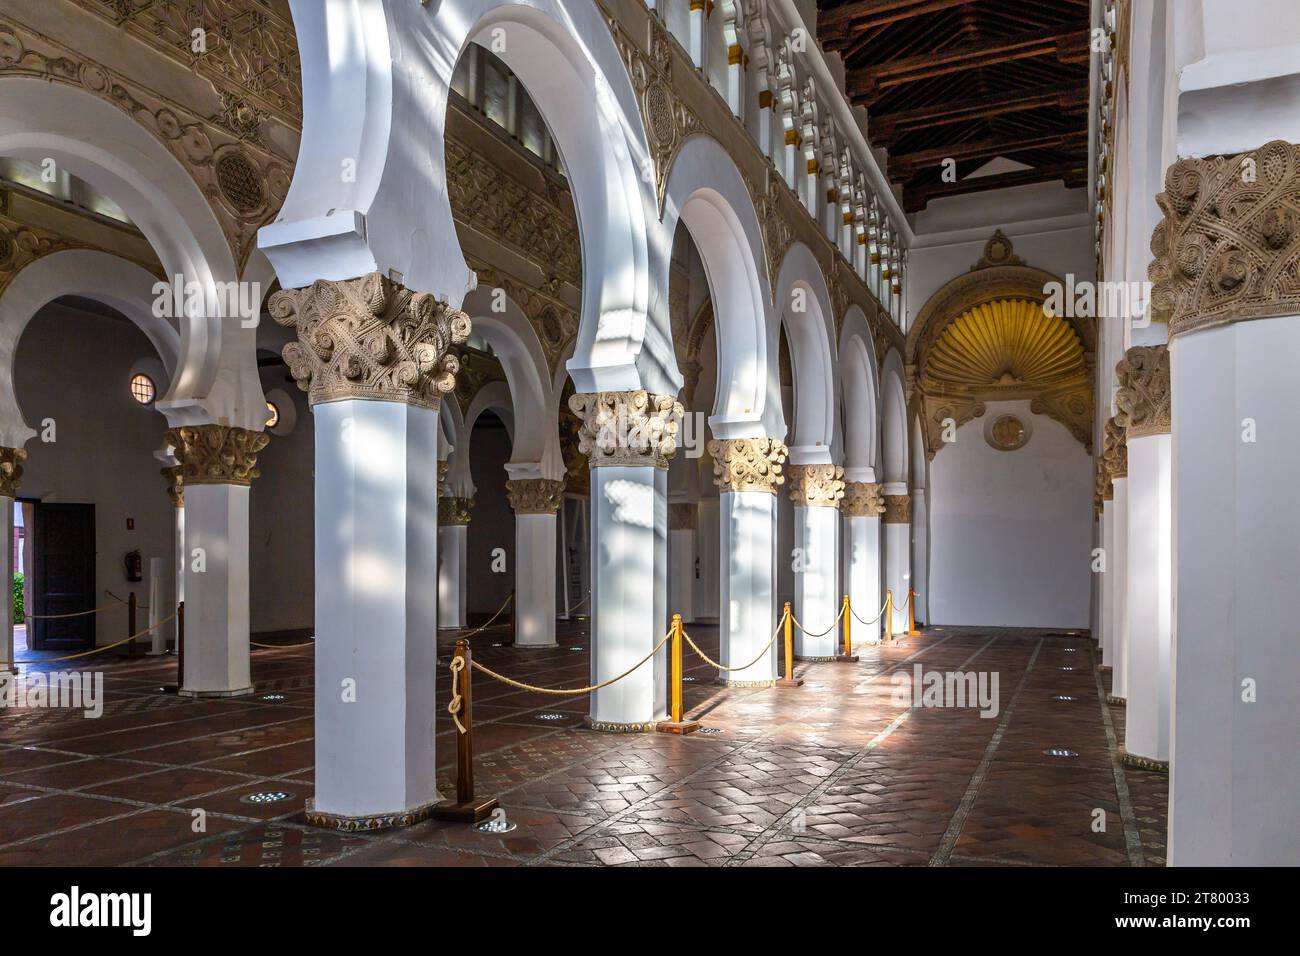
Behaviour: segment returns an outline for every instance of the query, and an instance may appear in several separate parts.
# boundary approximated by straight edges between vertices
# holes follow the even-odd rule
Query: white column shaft
[[[843,602],[838,580],[840,512],[836,508],[795,506],[793,510],[795,551],[793,612],[803,627],[794,629],[795,653],[804,658],[827,658],[835,656],[839,643],[840,624],[835,622]]]
[[[1128,633],[1129,629],[1127,598],[1128,584],[1128,505],[1127,478],[1114,478],[1113,483],[1113,545],[1109,555],[1112,593],[1112,695],[1122,698],[1127,698]]]
[[[880,518],[872,516],[847,516],[843,520],[845,563],[845,588],[850,598],[852,613],[857,614],[851,624],[854,644],[863,643],[879,643],[883,626],[883,617],[864,625],[858,619],[870,620],[878,614],[883,603],[880,558]]]
[[[1114,508],[1112,500],[1103,500],[1103,509],[1101,523],[1102,570],[1094,573],[1100,574],[1098,623],[1100,632],[1098,638],[1101,648],[1103,665],[1113,668],[1114,648],[1114,631],[1113,614],[1114,590],[1113,586],[1114,576],[1113,562],[1114,542]]]
[[[906,633],[908,629],[907,604],[908,590],[910,582],[910,524],[902,523],[884,523],[884,532],[886,559],[886,568],[885,579],[887,588],[892,589],[893,601],[893,631],[895,635]]]
[[[4,609],[0,613],[0,628],[3,632],[0,636],[0,673],[16,673],[13,602],[10,595],[3,601]],[[14,511],[14,498],[0,495],[0,508],[4,508],[4,517],[0,521],[0,528],[6,529],[4,546],[0,548],[0,574],[5,582],[12,582],[15,570],[13,565]],[[26,546],[31,548],[32,542],[29,537]],[[12,589],[12,583],[7,586]],[[35,609],[27,608],[29,612]]]
[[[516,538],[515,561],[516,578],[515,643],[520,646],[554,646],[556,642],[556,514],[519,514],[515,516]]]
[[[918,593],[915,599],[915,615],[918,622],[930,622],[928,609],[929,593],[928,560],[929,554],[928,531],[928,506],[925,489],[912,489],[912,572],[911,585]]]
[[[441,525],[438,530],[438,587],[437,618],[439,627],[459,629],[466,626],[467,580],[465,573],[467,561],[467,525]]]
[[[669,530],[669,614],[680,614],[684,622],[689,623],[694,620],[695,562],[696,544],[696,531],[692,528]]]
[[[249,486],[226,484],[190,484],[185,487],[187,520],[185,546],[186,643],[182,694],[194,696],[232,696],[251,693],[249,613]]]
[[[730,667],[742,665],[754,660],[777,626],[777,497],[773,494],[761,491],[726,492],[719,494],[721,556],[723,565],[720,576],[720,663]],[[780,644],[780,638],[771,651],[750,667],[719,675],[723,680],[743,683],[772,681],[776,679]]]
[[[436,648],[435,595],[429,585],[437,573],[437,411],[395,402],[348,400],[315,405],[316,729],[315,810],[344,817],[366,817],[418,808],[436,800],[434,743]]]

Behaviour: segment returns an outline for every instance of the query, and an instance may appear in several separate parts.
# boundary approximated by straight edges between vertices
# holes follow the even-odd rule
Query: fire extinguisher
[[[143,580],[142,556],[140,550],[133,550],[125,555],[124,559],[126,578],[128,582],[139,582]]]

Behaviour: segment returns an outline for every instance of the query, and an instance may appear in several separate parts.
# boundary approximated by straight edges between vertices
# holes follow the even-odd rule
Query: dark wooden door
[[[34,505],[33,528],[29,545],[34,547],[34,572],[33,601],[37,615],[58,615],[89,610],[95,606],[95,517],[93,504],[38,503]],[[93,647],[95,639],[95,615],[82,615],[77,617],[48,619],[39,617],[30,621],[29,646],[34,650]]]

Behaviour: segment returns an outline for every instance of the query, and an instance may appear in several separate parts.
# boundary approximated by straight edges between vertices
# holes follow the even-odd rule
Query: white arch
[[[173,323],[155,315],[153,309],[155,277],[139,265],[110,254],[88,250],[65,250],[31,262],[16,275],[0,298],[0,444],[17,448],[36,433],[23,419],[14,388],[15,359],[21,336],[33,317],[41,308],[61,296],[76,295],[95,300],[113,308],[135,323],[152,343],[170,378],[174,376],[181,347],[180,337]]]
[[[846,314],[841,334],[839,353],[840,378],[842,393],[843,446],[846,480],[860,482],[875,482],[877,478],[880,403],[873,338],[864,314],[858,306],[851,306]]]
[[[0,154],[37,162],[52,158],[57,166],[86,181],[117,203],[153,246],[169,279],[179,276],[203,291],[202,314],[187,314],[180,324],[180,355],[169,391],[157,404],[173,424],[222,420],[256,430],[264,428],[265,409],[255,364],[254,328],[242,326],[237,317],[223,319],[218,283],[233,283],[239,279],[230,248],[210,206],[190,174],[159,140],[127,114],[83,89],[28,77],[0,78],[0,99],[6,106],[0,118]]]
[[[686,224],[704,265],[714,309],[714,328],[718,343],[718,386],[710,428],[718,439],[765,436],[784,437],[786,428],[780,397],[777,324],[770,321],[771,308],[761,229],[749,191],[732,160],[716,141],[700,134],[686,141],[669,172],[663,225],[667,239],[664,243],[665,264],[671,252],[671,241],[679,220]],[[665,265],[665,297],[668,272]]]
[[[564,470],[558,435],[558,416],[550,414],[550,372],[541,344],[531,323],[516,303],[507,296],[499,298],[492,288],[481,286],[467,296],[463,308],[471,317],[474,329],[492,348],[504,368],[514,413],[514,428],[511,459],[507,466],[512,478],[563,478]],[[505,307],[501,312],[493,307],[499,303]]]
[[[301,287],[318,278],[344,279],[375,271],[400,273],[408,287],[445,296],[458,308],[475,281],[459,247],[446,189],[445,121],[448,92],[456,64],[470,40],[483,40],[521,79],[549,124],[572,183],[583,248],[584,298],[578,345],[570,368],[580,391],[646,388],[659,393],[677,391],[667,320],[650,321],[648,231],[658,212],[653,186],[640,172],[651,164],[633,85],[599,7],[590,0],[443,0],[435,5],[364,0],[292,0],[303,73],[304,124],[297,169],[279,221],[263,229],[259,238],[285,286]],[[340,176],[340,169],[355,169],[351,182]]]
[[[897,349],[890,349],[882,366],[881,386],[882,419],[881,423],[883,482],[888,483],[906,483],[909,477],[908,426],[902,358]]]
[[[512,402],[510,387],[507,382],[495,381],[483,386],[474,396],[465,414],[461,440],[453,456],[450,471],[456,474],[459,485],[462,481],[470,489],[467,495],[471,496],[474,492],[470,462],[473,431],[479,417],[486,411],[491,411],[499,417],[505,426],[513,448],[517,432],[515,416],[516,409]]]
[[[832,462],[837,434],[835,397],[838,393],[838,371],[833,357],[835,349],[833,308],[822,272],[810,249],[801,242],[793,244],[785,255],[778,275],[776,303],[790,347],[794,379],[794,425],[789,443],[791,464],[823,464]]]

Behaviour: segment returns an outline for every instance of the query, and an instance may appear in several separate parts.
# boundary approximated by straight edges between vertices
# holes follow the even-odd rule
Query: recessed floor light
[[[558,721],[564,719],[564,715],[559,713],[551,712],[547,712],[536,715],[537,719],[547,721]]]
[[[688,682],[693,683],[698,681],[698,678],[691,676],[685,676],[681,678],[683,682]]]
[[[1062,671],[1070,672],[1076,669],[1072,666],[1063,666],[1059,668]]]
[[[1074,701],[1078,699],[1078,698],[1068,695],[1057,695],[1053,697],[1054,700],[1063,701]]]
[[[1051,757],[1066,758],[1073,758],[1078,756],[1077,752],[1066,749],[1050,748],[1042,751],[1043,754]]]
[[[517,828],[516,824],[507,820],[503,815],[500,817],[493,817],[478,823],[474,825],[474,829],[479,832],[486,833],[498,834],[511,832]]]
[[[706,727],[700,729],[699,733],[708,735],[719,734],[723,732],[723,729],[718,727]]]
[[[271,693],[260,696],[259,700],[266,702],[279,702],[287,699],[284,694],[276,693]]]
[[[571,651],[582,651],[584,648],[580,646],[570,646],[568,649]]]
[[[292,795],[283,791],[263,791],[245,795],[239,798],[243,803],[260,805],[286,801],[291,799]]]

